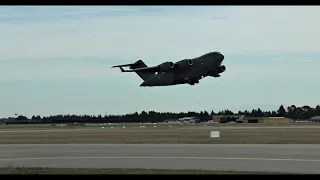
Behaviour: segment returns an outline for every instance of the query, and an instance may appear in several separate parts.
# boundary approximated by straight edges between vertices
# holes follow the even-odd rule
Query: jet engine
[[[193,60],[191,59],[183,59],[185,60],[179,61],[176,65],[180,68],[186,68],[192,65],[193,65]]]
[[[161,71],[168,71],[173,68],[175,67],[173,66],[175,66],[173,62],[166,62],[160,65],[160,67]]]
[[[227,68],[223,65],[222,65],[218,67],[219,73],[221,73],[225,71],[226,69]]]

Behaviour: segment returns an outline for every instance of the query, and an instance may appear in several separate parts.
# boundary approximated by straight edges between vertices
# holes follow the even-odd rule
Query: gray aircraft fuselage
[[[157,66],[148,67],[140,60],[135,63],[143,63],[144,64],[136,68],[133,66],[136,64],[131,64],[130,69],[133,70],[126,71],[121,68],[127,65],[113,66],[116,67],[120,67],[122,71],[125,72],[135,72],[145,81],[139,86],[150,86],[168,86],[182,84],[188,84],[193,85],[200,82],[198,81],[205,77],[209,76],[216,77],[220,77],[220,73],[223,73],[226,69],[225,65],[220,65],[224,59],[224,57],[221,53],[217,52],[211,52],[198,57],[191,59],[186,59],[179,61],[175,63],[170,62],[166,62]],[[139,67],[144,66],[141,68]]]

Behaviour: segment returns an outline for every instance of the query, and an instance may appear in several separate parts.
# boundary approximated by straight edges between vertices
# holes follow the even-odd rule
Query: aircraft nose
[[[222,61],[224,60],[224,54],[223,56],[220,52],[217,58],[219,64],[223,62]]]
[[[224,55],[220,54],[221,62],[224,60]]]

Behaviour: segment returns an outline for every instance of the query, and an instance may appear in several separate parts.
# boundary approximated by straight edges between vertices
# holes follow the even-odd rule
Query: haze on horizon
[[[319,102],[317,96],[320,91],[319,77],[320,55],[320,26],[318,22],[320,15],[320,7],[316,6],[178,6],[38,6],[2,6],[0,10],[0,88],[0,117],[14,116],[16,113],[28,116],[37,115],[45,116],[56,114],[122,114],[152,110],[170,112],[212,110],[216,111],[227,109],[234,111],[257,108],[264,110],[277,110],[280,105],[288,106],[293,104],[297,106],[309,105],[315,107]],[[165,61],[178,61],[182,59],[196,57],[211,51],[218,51],[224,54],[227,71],[219,78],[206,78],[195,86],[185,85],[146,88],[138,87],[143,82],[135,73],[121,73],[119,69],[111,69],[113,65],[134,62],[140,58],[149,66],[156,65]]]

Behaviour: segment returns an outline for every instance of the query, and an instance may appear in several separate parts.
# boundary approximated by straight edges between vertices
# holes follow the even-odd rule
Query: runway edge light
[[[220,132],[218,131],[211,131],[210,134],[210,138],[219,138],[220,136]]]

